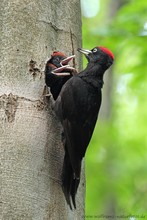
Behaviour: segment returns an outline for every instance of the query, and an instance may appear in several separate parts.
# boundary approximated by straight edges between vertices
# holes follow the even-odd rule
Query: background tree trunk
[[[115,60],[113,65],[112,66],[108,71],[107,69],[107,77],[106,74],[104,75],[105,79],[104,81],[105,85],[103,88],[102,93],[103,91],[103,99],[100,114],[101,119],[105,120],[109,120],[111,115],[111,112],[113,104],[113,71],[113,67],[115,64]],[[107,15],[104,20],[103,22],[105,26],[111,24],[112,21],[119,9],[120,8],[125,4],[126,0],[109,0],[107,3]]]
[[[107,121],[108,124],[110,119],[112,119],[112,115],[111,112],[113,104],[114,97],[113,90],[113,68],[115,64],[115,60],[114,63],[114,64],[108,71],[107,76],[105,79],[105,85],[103,91],[103,103],[101,111],[102,113],[102,119]],[[105,203],[104,212],[108,215],[116,216],[118,214],[116,213],[117,207],[117,200],[115,191],[113,189],[114,185],[113,185],[110,180],[109,185],[110,188],[108,189]],[[119,0],[117,1],[113,0],[109,0],[108,3],[106,21],[105,19],[105,23],[109,25],[112,21],[113,19],[116,15],[119,9],[125,4],[126,0]],[[108,151],[107,162],[106,160],[105,166],[105,170],[107,170],[107,179],[111,180],[115,169],[112,168],[112,166],[115,156],[116,158],[118,157],[117,153],[114,149],[113,145],[109,144],[108,148],[107,146]],[[114,219],[116,219],[115,216]],[[111,171],[110,169],[111,166]]]
[[[52,51],[57,50],[64,52],[68,55],[75,53],[77,56],[76,60],[77,68],[80,62],[76,49],[81,46],[81,25],[80,4],[79,0],[60,1],[54,0],[44,0],[40,1],[32,0],[9,0],[7,1],[1,0],[0,15],[0,34],[0,52],[1,56],[0,81],[0,152],[1,172],[0,182],[1,188],[0,215],[0,219],[30,220],[65,219],[81,219],[84,211],[84,178],[82,178],[79,191],[77,197],[77,210],[72,212],[67,206],[62,191],[60,178],[64,152],[60,139],[60,125],[50,107],[50,103],[43,98],[44,80],[44,76],[43,71],[47,57],[51,55]]]

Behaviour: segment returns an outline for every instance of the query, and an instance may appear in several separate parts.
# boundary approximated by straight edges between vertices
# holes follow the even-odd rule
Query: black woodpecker
[[[87,67],[81,72],[76,75],[71,77],[63,86],[54,106],[54,109],[62,124],[63,128],[63,142],[65,153],[62,174],[62,188],[67,202],[72,210],[72,203],[75,209],[76,207],[75,196],[77,192],[78,186],[80,181],[81,165],[82,159],[85,155],[85,153],[91,139],[98,116],[99,110],[101,105],[102,95],[101,91],[103,84],[103,76],[106,70],[112,65],[114,60],[114,56],[110,50],[104,47],[99,46],[92,49],[93,50],[81,49],[79,47],[78,51],[84,54],[88,61]]]

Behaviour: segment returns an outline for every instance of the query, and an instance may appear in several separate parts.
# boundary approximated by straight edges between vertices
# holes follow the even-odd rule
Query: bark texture
[[[80,64],[79,54],[77,54],[76,49],[81,46],[81,25],[80,4],[79,0],[60,1],[56,0],[7,0],[9,1],[1,0],[0,15],[0,53],[1,57],[0,74],[0,183],[1,187],[0,196],[0,219],[7,220],[36,220],[81,219],[84,211],[84,178],[82,178],[79,191],[77,197],[77,211],[72,211],[67,207],[61,187],[61,181],[60,177],[63,160],[64,150],[61,143],[60,129],[60,125],[52,111],[50,99],[45,99],[43,95],[44,87],[44,74],[43,72],[46,60],[55,49],[64,52],[68,55],[75,53],[77,56],[75,63],[77,69]]]

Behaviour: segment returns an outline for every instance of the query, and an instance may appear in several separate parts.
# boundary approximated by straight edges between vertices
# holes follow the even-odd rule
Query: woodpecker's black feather
[[[101,89],[103,85],[103,76],[105,71],[112,65],[114,58],[113,53],[106,48],[102,47],[96,47],[92,50],[78,49],[78,51],[86,55],[88,62],[86,69],[70,79],[63,86],[58,98],[55,103],[55,111],[61,122],[63,127],[64,137],[63,143],[65,148],[65,154],[62,175],[62,186],[65,197],[68,204],[72,209],[72,203],[75,209],[76,207],[75,196],[77,192],[78,186],[80,181],[81,165],[82,159],[84,156],[89,143],[91,139],[98,115],[101,104],[102,95],[101,93]]]
[[[66,82],[68,80],[72,77],[72,74],[73,70],[69,69],[66,65],[73,57],[69,59],[68,58],[66,55],[60,52],[56,51],[57,52],[53,52],[50,59],[47,61],[45,69],[45,82],[48,87],[50,87],[50,91],[53,96],[54,100],[56,100],[62,88],[62,87]],[[66,67],[62,70],[60,75],[56,76],[58,75],[53,74],[53,71],[58,68],[60,67],[64,67],[65,64],[65,66]],[[63,77],[62,72],[64,72],[65,71],[69,73],[69,75],[64,76]],[[62,66],[62,62],[64,62],[63,64]]]

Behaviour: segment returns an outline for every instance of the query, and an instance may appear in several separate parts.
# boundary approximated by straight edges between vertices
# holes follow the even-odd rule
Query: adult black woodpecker
[[[50,92],[52,93],[54,100],[56,100],[60,92],[62,87],[67,80],[71,78],[75,71],[76,70],[72,67],[68,65],[69,61],[70,61],[76,56],[74,55],[68,57],[64,54],[58,51],[55,51],[51,56],[51,58],[47,61],[45,69],[45,82],[48,87],[50,87]]]
[[[101,104],[102,96],[101,91],[103,84],[103,76],[106,70],[112,65],[114,60],[114,56],[111,51],[104,47],[99,46],[94,48],[91,50],[82,49],[78,49],[78,51],[84,54],[88,60],[88,64],[86,69],[74,76],[65,83],[54,106],[55,111],[61,122],[63,127],[63,132],[64,136],[63,141],[65,152],[62,174],[62,186],[65,197],[67,202],[72,210],[72,203],[75,209],[76,207],[75,196],[77,191],[80,180],[81,167],[81,163],[92,136],[97,119],[99,111]]]

